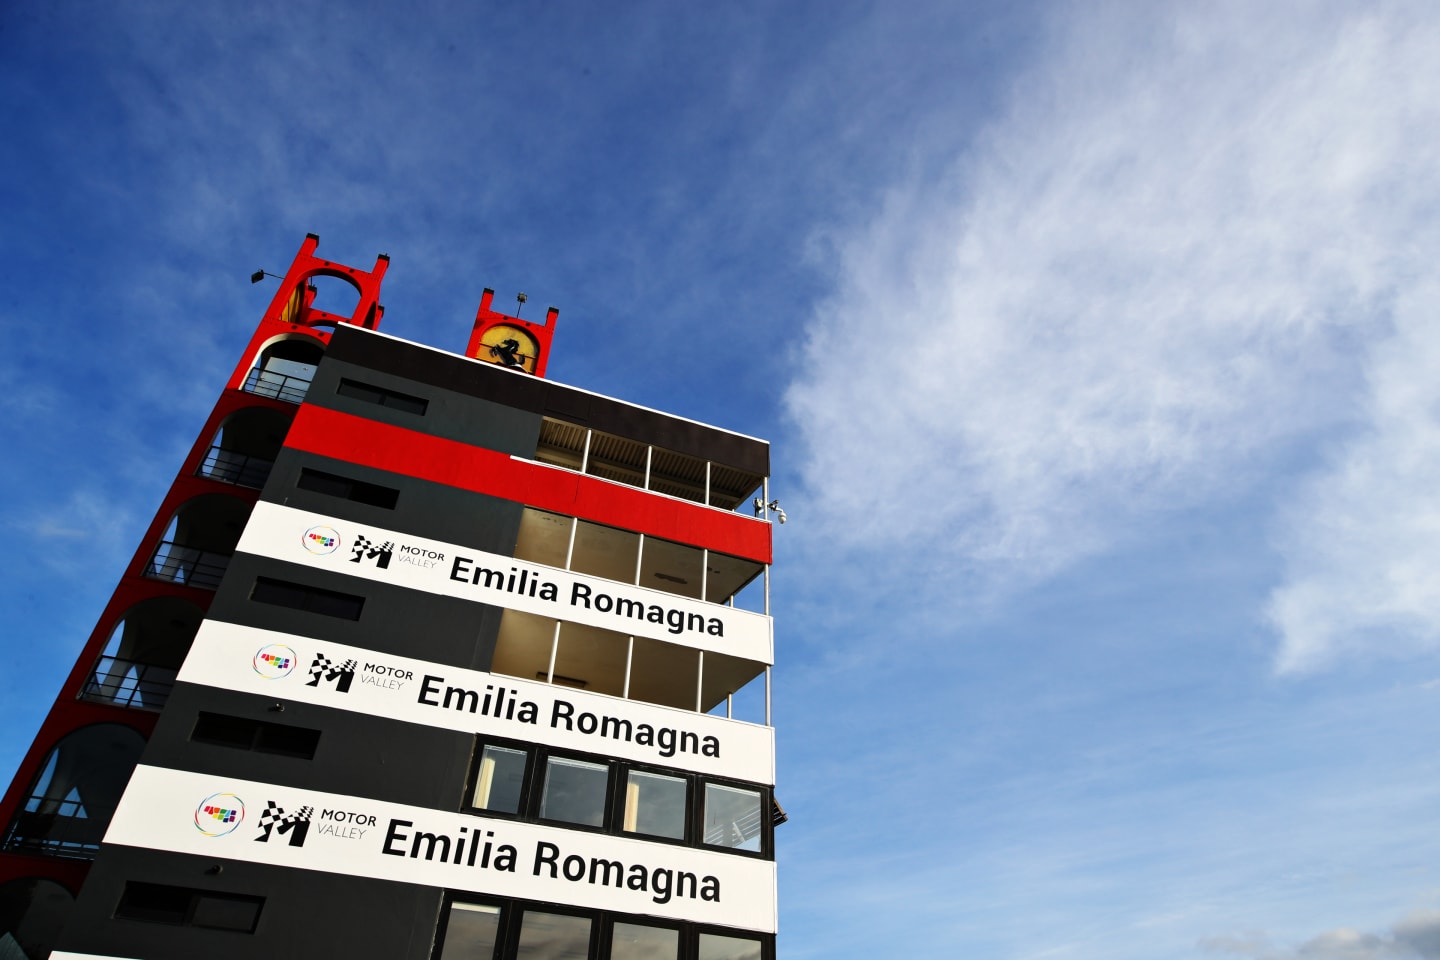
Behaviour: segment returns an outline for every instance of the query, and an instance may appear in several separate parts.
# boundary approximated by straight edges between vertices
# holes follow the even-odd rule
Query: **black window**
[[[522,914],[519,933],[514,956],[517,960],[586,960],[590,955],[590,943],[593,923],[590,917],[527,909]]]
[[[264,753],[308,759],[313,758],[321,734],[320,730],[201,711],[198,716],[191,735],[192,741]]]
[[[257,577],[250,598],[255,601],[350,620],[359,620],[364,603],[363,597],[306,585],[264,577]]]
[[[117,919],[253,933],[266,898],[261,897],[200,890],[192,888],[140,882],[127,882],[114,914]]]
[[[501,907],[479,903],[453,902],[445,921],[445,931],[439,954],[440,960],[492,960],[500,937]]]
[[[523,787],[529,755],[525,750],[488,743],[482,750],[475,785],[472,794],[472,807],[478,810],[510,814],[520,813],[524,797]]]
[[[683,840],[686,836],[688,781],[685,777],[661,774],[637,769],[627,769],[624,774],[621,822],[620,827],[623,832]]]
[[[449,896],[434,942],[433,960],[774,960],[774,937],[689,922],[663,920],[602,910],[582,910],[508,899],[471,900],[469,893]]]
[[[608,793],[609,771],[607,764],[550,755],[546,760],[539,815],[543,819],[594,827],[604,827]]]
[[[760,790],[716,783],[705,783],[704,799],[703,838],[706,845],[758,852],[763,848],[764,804]]]
[[[698,773],[655,768],[593,755],[573,755],[546,747],[479,739],[470,775],[467,807],[470,811],[599,830],[618,836],[637,836],[694,847],[704,847],[769,859],[773,856],[772,836],[778,810],[769,787],[740,782],[723,781]]]
[[[629,922],[617,920],[611,926],[609,934],[609,960],[675,960],[679,955],[681,932],[676,928],[644,923]]]
[[[394,509],[400,492],[396,489],[303,467],[296,485],[300,489],[315,492],[385,509]]]
[[[336,390],[337,394],[418,415],[425,415],[429,402],[425,399],[354,380],[342,378]]]

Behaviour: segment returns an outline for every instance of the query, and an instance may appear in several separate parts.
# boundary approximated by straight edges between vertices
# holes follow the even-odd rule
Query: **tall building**
[[[0,957],[224,958],[299,957],[758,960],[775,956],[774,743],[769,714],[771,522],[766,442],[544,379],[557,310],[537,324],[495,311],[485,290],[464,355],[377,333],[385,256],[368,272],[318,258],[311,234],[294,260],[0,804]],[[349,317],[317,309],[314,282],[322,276],[354,287],[360,299]],[[764,716],[733,717],[735,692]]]

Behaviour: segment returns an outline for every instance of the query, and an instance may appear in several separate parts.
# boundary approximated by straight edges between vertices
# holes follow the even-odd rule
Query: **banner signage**
[[[451,596],[614,631],[721,653],[773,665],[772,625],[769,616],[653,589],[580,574],[449,543],[428,540],[262,501],[256,504],[236,550],[433,593]]]
[[[370,800],[197,773],[137,765],[103,840],[107,843],[326,872],[768,932],[776,931],[775,863],[739,855]]]
[[[331,707],[423,725],[542,744],[769,785],[774,783],[774,736],[770,727],[486,672],[464,669],[261,629],[204,620],[177,678],[181,681]]]

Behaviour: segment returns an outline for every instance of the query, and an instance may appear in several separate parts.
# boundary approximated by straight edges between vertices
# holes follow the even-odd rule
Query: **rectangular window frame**
[[[530,797],[535,779],[534,774],[536,762],[535,744],[499,738],[481,736],[476,739],[467,779],[462,811],[473,815],[512,820],[527,820],[530,807]],[[525,754],[525,764],[516,813],[496,811],[475,806],[474,801],[479,785],[485,748],[491,746]]]
[[[312,760],[318,748],[323,732],[317,729],[202,710],[198,711],[188,739],[192,742],[273,756]],[[277,747],[276,740],[293,739],[298,735],[312,735],[299,737],[308,741],[308,750]],[[237,736],[228,738],[218,735],[227,722]],[[248,733],[248,737],[241,738],[240,733]]]
[[[768,786],[729,779],[705,776],[701,778],[696,791],[693,827],[696,839],[695,848],[725,852],[734,855],[773,860],[774,842],[774,825],[770,814],[774,791]],[[706,786],[712,786],[750,792],[759,792],[760,849],[751,851],[736,847],[705,842],[704,828],[705,808],[704,795]]]
[[[342,377],[337,384],[335,391],[337,395],[418,416],[425,416],[428,409],[429,399],[416,396],[362,381]]]
[[[701,935],[709,935],[758,941],[762,960],[775,960],[775,935],[704,923],[598,909],[590,909],[563,904],[484,895],[468,891],[447,890],[443,898],[430,960],[515,960],[522,932],[524,913],[532,912],[581,917],[591,920],[591,930],[587,957],[596,960],[615,960],[612,950],[615,924],[628,924],[676,931],[678,935],[676,960],[697,960]],[[453,909],[458,903],[498,909],[499,915],[496,932],[496,947],[491,957],[478,957],[472,953],[461,957],[444,955],[444,946]]]
[[[302,466],[295,482],[296,489],[344,500],[385,510],[395,510],[400,493],[398,489],[357,479],[328,471]]]
[[[249,595],[251,601],[277,607],[354,622],[360,621],[366,600],[365,596],[346,593],[274,577],[256,576]],[[343,600],[347,609],[353,605],[353,615],[338,608]],[[326,609],[326,604],[336,605],[336,609]]]
[[[769,785],[713,776],[651,764],[639,763],[527,742],[481,735],[476,737],[459,812],[476,816],[532,823],[692,849],[713,851],[755,859],[774,861],[774,827],[770,814],[773,802],[773,790]],[[543,774],[551,757],[597,764],[607,767],[606,807],[601,827],[539,816],[543,797]],[[626,784],[631,771],[682,780],[686,783],[685,837],[673,838],[624,829]],[[760,799],[760,850],[749,850],[704,842],[704,797],[706,785],[711,785],[759,793]],[[525,753],[526,763],[519,808],[515,814],[473,807],[484,750],[488,745]]]
[[[263,913],[266,897],[260,896],[141,881],[126,881],[112,913],[112,919],[174,927],[185,927],[234,933],[253,934]],[[206,901],[232,903],[243,903],[255,906],[254,914],[249,929],[196,921],[196,916]],[[141,912],[133,901],[126,905],[132,894],[139,897],[143,892],[150,895],[162,892],[173,895],[177,901],[186,900],[177,919],[170,920],[136,915]]]
[[[536,763],[532,776],[531,798],[534,821],[543,824],[590,832],[607,834],[612,832],[611,825],[616,787],[616,772],[613,763],[608,758],[573,753],[569,751],[553,750],[541,747],[536,753]],[[600,824],[592,825],[542,816],[549,766],[552,759],[557,761],[598,766],[604,769],[606,780],[605,792],[600,805]],[[542,770],[546,772],[546,776],[541,775]]]
[[[615,806],[612,812],[613,834],[617,836],[685,847],[694,847],[695,827],[695,805],[698,785],[703,779],[693,773],[622,761],[616,764]],[[685,785],[685,794],[682,837],[676,838],[625,829],[627,798],[627,789],[631,772],[646,775],[659,776],[683,781]]]

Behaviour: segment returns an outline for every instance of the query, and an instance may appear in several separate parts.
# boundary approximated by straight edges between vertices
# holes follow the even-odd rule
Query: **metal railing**
[[[224,449],[217,445],[210,448],[196,472],[198,476],[223,482],[257,489],[262,487],[273,466],[273,461]]]
[[[759,836],[762,828],[762,815],[758,802],[753,809],[747,811],[736,820],[708,824],[703,841],[707,844],[730,847],[742,847],[749,841]]]
[[[206,551],[169,541],[160,542],[143,575],[150,578],[214,590],[218,586],[228,566],[230,555]]]
[[[257,395],[279,399],[288,402],[298,404],[302,402],[308,390],[311,380],[307,378],[281,374],[256,367],[249,374],[242,389]]]
[[[176,669],[109,656],[101,656],[81,692],[81,699],[131,708],[157,710],[163,708],[174,685],[177,674]]]
[[[87,809],[81,801],[51,797],[40,794],[26,798],[23,809],[17,813],[5,835],[3,849],[8,852],[25,853],[67,859],[93,860],[98,852],[100,843],[113,812]]]

